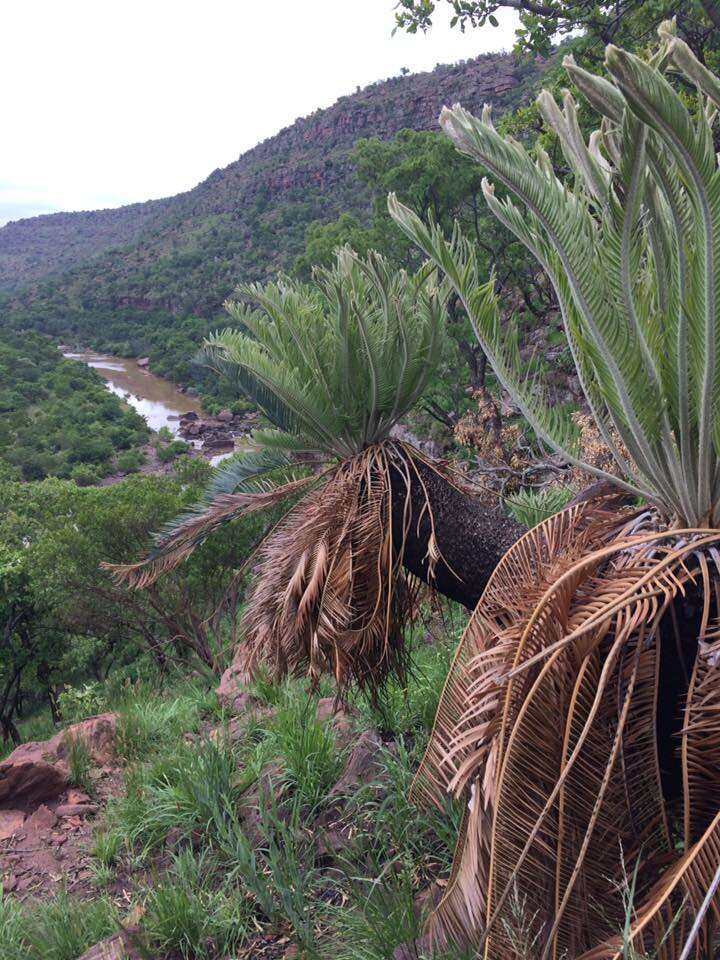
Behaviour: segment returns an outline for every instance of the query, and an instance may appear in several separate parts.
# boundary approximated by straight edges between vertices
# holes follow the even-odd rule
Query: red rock
[[[125,939],[123,934],[117,934],[96,944],[81,956],[78,960],[126,960],[129,956],[125,943]]]
[[[59,805],[56,809],[57,816],[61,818],[78,817],[82,817],[92,815],[96,813],[98,809],[98,805],[90,802],[88,803],[68,803]]]
[[[66,767],[52,762],[53,758],[47,759],[50,742],[32,742],[24,744],[17,748],[0,765],[0,805],[34,804],[53,799],[61,794],[68,785],[68,773]]]
[[[328,722],[332,725],[336,738],[341,746],[350,742],[355,737],[355,719],[359,717],[358,711],[349,706],[339,705],[335,699],[329,697],[318,700],[316,716],[319,722]]]
[[[116,715],[111,713],[106,713],[80,722],[72,725],[48,741],[49,752],[53,753],[60,761],[67,756],[67,737],[81,738],[88,750],[94,762],[98,765],[106,764],[115,758],[115,743]]]
[[[0,807],[10,804],[34,804],[53,799],[61,794],[68,785],[68,772],[66,762],[68,737],[82,737],[95,764],[106,764],[114,759],[115,733],[115,714],[104,714],[73,725],[47,741],[26,743],[16,748],[0,765]]]
[[[58,819],[56,813],[50,810],[45,804],[41,804],[25,822],[24,829],[27,834],[45,832],[51,830],[55,825]]]
[[[65,803],[70,804],[80,804],[91,803],[93,802],[88,794],[81,790],[74,788],[70,788],[67,793]]]
[[[0,840],[8,839],[21,829],[25,819],[25,815],[22,811],[14,810],[0,811]]]
[[[233,663],[223,674],[216,692],[220,704],[228,708],[234,713],[239,715],[245,713],[249,708],[258,703],[258,699],[246,689],[243,682],[244,676],[239,666]]]
[[[359,737],[355,746],[350,753],[341,777],[329,792],[328,799],[333,800],[351,796],[357,790],[360,785],[373,782],[381,771],[380,756],[383,749],[381,739],[375,731],[367,730]]]

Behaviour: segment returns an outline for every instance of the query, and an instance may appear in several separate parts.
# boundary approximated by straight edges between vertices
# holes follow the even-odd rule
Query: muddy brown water
[[[158,431],[165,426],[175,435],[179,432],[179,416],[188,412],[202,413],[200,401],[181,392],[175,384],[139,366],[136,360],[129,358],[121,358],[90,351],[79,352],[61,348],[65,358],[82,362],[94,369],[104,379],[109,390],[125,400],[145,419],[151,430]]]

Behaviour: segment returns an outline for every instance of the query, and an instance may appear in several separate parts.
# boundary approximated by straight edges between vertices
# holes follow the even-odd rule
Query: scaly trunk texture
[[[507,550],[526,532],[523,526],[455,486],[428,465],[416,459],[417,474],[411,474],[411,522],[405,546],[403,563],[406,569],[426,583],[430,583],[440,593],[462,604],[469,609],[474,609],[491,574]],[[392,476],[393,492],[393,534],[396,544],[401,538],[406,485],[404,479],[395,471]],[[435,563],[434,579],[428,577],[428,548],[433,523],[437,544],[442,557]],[[427,509],[428,502],[432,511],[432,522]]]

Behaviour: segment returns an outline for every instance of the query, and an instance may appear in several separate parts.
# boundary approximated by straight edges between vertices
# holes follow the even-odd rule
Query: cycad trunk
[[[469,609],[474,609],[491,574],[505,553],[525,531],[524,527],[453,484],[429,465],[418,458],[413,461],[417,471],[410,472],[410,499],[411,519],[405,545],[403,564],[407,570],[426,583],[430,583],[438,592],[462,604]],[[392,474],[393,496],[393,534],[396,544],[401,539],[405,506],[406,479],[396,471]],[[428,567],[429,548],[433,530],[441,558],[435,563],[434,577],[429,578]],[[428,503],[432,512],[432,518],[428,511]]]

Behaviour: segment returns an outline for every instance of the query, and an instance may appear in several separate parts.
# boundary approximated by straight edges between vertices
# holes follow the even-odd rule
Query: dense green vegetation
[[[233,579],[233,566],[244,556],[268,519],[249,519],[210,538],[200,556],[176,576],[165,577],[154,591],[136,594],[114,584],[108,572],[99,568],[102,561],[133,561],[146,547],[150,534],[196,498],[209,469],[205,461],[178,462],[177,477],[134,476],[109,488],[80,488],[73,482],[54,479],[31,483],[4,482],[0,484],[0,636],[4,645],[0,657],[0,722],[4,739],[18,739],[17,720],[48,701],[56,711],[57,699],[64,684],[90,678],[103,681],[112,669],[118,677],[139,658],[164,667],[178,661],[201,671],[216,673],[227,663],[233,638],[234,608],[220,626],[209,621]],[[238,602],[239,585],[229,595]]]
[[[653,101],[638,117],[571,65],[570,74],[607,119],[602,167],[584,146],[598,115],[567,100],[563,117],[544,99],[552,131],[539,131],[537,106],[523,107],[491,125],[460,110],[444,115],[462,154],[440,132],[407,130],[328,147],[308,133],[304,167],[290,138],[259,147],[250,194],[237,198],[238,169],[229,168],[151,216],[127,246],[101,251],[102,223],[85,223],[95,257],[0,302],[0,752],[108,710],[116,715],[110,787],[82,741],[68,745],[69,780],[97,802],[90,878],[81,898],[60,890],[40,902],[0,890],[0,956],[9,960],[76,960],[95,942],[127,927],[139,955],[164,960],[392,960],[399,944],[419,940],[406,956],[430,957],[422,926],[449,873],[462,813],[468,828],[456,850],[459,878],[434,929],[478,947],[484,932],[490,836],[502,849],[491,909],[498,911],[490,955],[501,960],[538,960],[543,945],[568,958],[610,936],[627,960],[676,957],[717,865],[717,531],[673,534],[678,515],[702,527],[719,520],[715,291],[720,183],[710,125],[697,114],[683,47],[675,42],[669,87],[617,52],[609,58],[621,93]],[[87,368],[62,359],[50,336],[124,355],[148,354],[154,371],[195,386],[214,408],[253,397],[272,428],[257,432],[264,447],[213,470],[167,436],[157,438],[159,460],[173,460],[173,474],[130,477],[110,487],[92,486],[108,470],[137,471],[148,430]],[[636,4],[621,21],[611,5],[551,2],[540,15],[522,1],[522,48],[545,51],[557,28],[586,30],[567,46],[587,65],[610,37],[642,48],[668,6],[679,11],[679,29],[710,66],[718,56],[712,0]],[[626,499],[577,506],[577,531],[563,519],[525,539],[470,622],[463,656],[452,654],[469,614],[451,601],[481,553],[520,535],[505,513],[530,527],[561,510],[591,471],[646,502],[639,517]],[[663,871],[685,870],[682,851],[699,851],[697,875],[667,898],[662,944],[633,932]],[[476,487],[388,434],[398,424],[441,441],[443,453]],[[679,162],[642,128],[670,105],[685,141]],[[489,23],[503,0],[449,1],[460,28]],[[423,30],[445,4],[402,0],[399,26]],[[220,304],[238,281],[265,279],[281,268],[293,279],[242,288],[229,331]],[[221,699],[215,689],[230,662],[256,671]],[[528,64],[504,102],[518,105],[536,73]],[[347,109],[376,109],[389,84],[352,100]],[[208,336],[208,355],[229,377],[210,375],[194,358]],[[419,768],[418,798],[440,802],[420,811],[407,796]],[[349,708],[332,718],[328,699],[341,691]],[[560,65],[552,60],[545,73],[551,91],[559,89]],[[701,72],[709,96],[720,106],[720,87]],[[677,551],[675,559],[650,542],[650,531]],[[505,186],[482,187],[489,167]],[[479,592],[495,568],[493,561],[477,576]],[[693,178],[672,166],[699,162]],[[441,960],[467,960],[454,945]],[[425,252],[436,264],[416,273]]]
[[[147,441],[148,431],[143,419],[117,397],[108,392],[99,376],[84,364],[64,359],[53,342],[46,337],[33,333],[16,334],[0,328],[0,469],[6,477],[18,476],[25,480],[37,480],[48,476],[71,477],[81,484],[92,483],[113,469],[114,456],[123,451],[137,456],[137,449]]]

